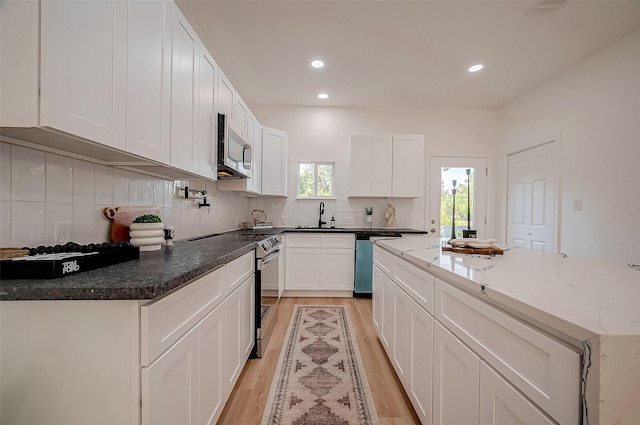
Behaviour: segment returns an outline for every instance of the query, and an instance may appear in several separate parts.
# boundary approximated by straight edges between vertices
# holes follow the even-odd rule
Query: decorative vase
[[[133,223],[129,226],[130,232],[129,230],[130,241],[131,245],[139,247],[140,251],[150,251],[159,250],[165,241],[164,236],[164,223]]]

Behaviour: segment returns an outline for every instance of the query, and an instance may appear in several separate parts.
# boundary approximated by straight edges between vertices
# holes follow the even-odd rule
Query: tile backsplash
[[[198,208],[197,201],[180,198],[178,189],[186,185],[196,188],[204,188],[205,182],[194,180],[186,181],[161,179],[132,171],[68,157],[10,143],[0,142],[0,247],[11,247],[53,245],[59,243],[56,239],[56,225],[71,224],[71,240],[80,243],[101,242],[107,240],[110,222],[103,214],[103,208],[113,206],[159,206],[164,224],[176,227],[176,239],[186,239],[196,236],[236,229],[241,221],[248,220],[250,211],[248,198],[215,190],[215,183],[207,182],[207,198],[211,208]]]

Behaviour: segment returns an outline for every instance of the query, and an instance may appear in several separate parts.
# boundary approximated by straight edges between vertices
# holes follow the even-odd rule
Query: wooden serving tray
[[[0,259],[5,259],[12,258],[21,257],[29,255],[29,250],[27,249],[15,248],[0,248]]]
[[[473,254],[488,255],[503,255],[504,251],[501,249],[495,247],[483,248],[459,247],[443,246],[441,251],[447,251],[457,253]]]

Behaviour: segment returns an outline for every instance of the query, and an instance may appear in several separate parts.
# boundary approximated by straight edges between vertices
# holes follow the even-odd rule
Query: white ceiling
[[[248,105],[282,105],[435,108],[498,108],[640,27],[640,1],[602,1],[570,0],[552,14],[525,14],[535,2],[522,0],[502,1],[470,0],[466,1],[398,0],[310,1],[178,0],[178,4],[220,66]],[[313,58],[321,58],[327,63],[323,70],[312,69],[309,64]],[[478,62],[483,63],[486,69],[476,74],[467,73],[467,67]],[[327,92],[331,98],[323,101],[316,98],[319,92]]]

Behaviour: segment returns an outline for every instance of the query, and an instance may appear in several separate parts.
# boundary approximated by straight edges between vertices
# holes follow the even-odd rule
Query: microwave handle
[[[249,144],[245,144],[243,150],[243,165],[245,169],[249,169],[251,168],[252,156],[252,149],[250,145]]]

